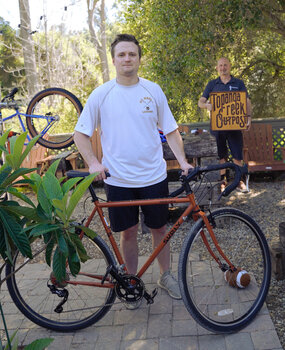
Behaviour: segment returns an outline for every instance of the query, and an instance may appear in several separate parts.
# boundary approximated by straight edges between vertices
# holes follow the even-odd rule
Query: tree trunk
[[[92,0],[94,1],[87,0],[88,14],[88,23],[89,31],[91,36],[91,40],[95,47],[99,56],[101,73],[102,75],[103,83],[109,80],[109,71],[107,58],[106,47],[106,41],[105,22],[106,18],[105,13],[105,1],[101,0],[101,3],[99,13],[100,14],[99,33],[101,40],[101,44],[99,41],[96,34],[94,26],[94,14],[96,6],[99,0]]]
[[[26,75],[27,84],[27,88],[29,96],[33,96],[38,89],[38,85],[35,55],[34,45],[31,34],[31,26],[29,4],[29,0],[19,0],[20,22],[20,37],[23,49],[24,62],[24,66]]]

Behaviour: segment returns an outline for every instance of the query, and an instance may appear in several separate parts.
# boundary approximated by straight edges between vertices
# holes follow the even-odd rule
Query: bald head
[[[229,78],[230,76],[230,71],[231,67],[229,59],[222,57],[217,61],[217,65],[216,68],[218,72],[220,77],[223,78]]]

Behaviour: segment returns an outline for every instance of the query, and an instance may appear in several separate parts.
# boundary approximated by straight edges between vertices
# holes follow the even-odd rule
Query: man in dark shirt
[[[199,100],[198,105],[199,107],[211,111],[213,107],[209,101],[210,92],[240,91],[245,91],[247,95],[247,112],[248,120],[247,129],[249,129],[251,121],[251,111],[252,113],[251,103],[245,86],[243,81],[234,77],[230,73],[231,66],[228,59],[223,57],[218,60],[216,69],[217,69],[219,76],[218,78],[210,81],[207,85],[202,96]],[[212,131],[212,134],[216,137],[218,154],[221,163],[225,163],[228,157],[227,146],[229,146],[233,159],[234,163],[241,166],[243,163],[243,156],[242,152],[243,142],[242,133],[239,129],[234,131]],[[222,192],[227,184],[225,170],[221,170],[221,190]],[[244,193],[249,192],[248,187],[242,180],[237,188]]]

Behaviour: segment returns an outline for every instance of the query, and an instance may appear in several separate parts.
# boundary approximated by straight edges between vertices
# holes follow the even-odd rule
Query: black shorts
[[[145,199],[151,199],[167,197],[169,193],[168,188],[168,181],[166,179],[161,182],[150,186],[138,188],[131,188],[121,187],[105,184],[105,189],[108,201],[134,200]],[[111,228],[114,232],[118,232],[123,231],[135,225],[139,222],[139,206],[129,206],[125,207],[118,207],[108,208]],[[140,207],[144,215],[144,223],[150,228],[157,229],[165,225],[168,219],[168,204],[157,205],[144,205]]]
[[[219,159],[227,159],[228,155],[228,146],[230,150],[233,158],[233,159],[240,160],[244,159],[243,158],[242,150],[243,146],[243,140],[242,133],[239,129],[234,131],[212,131],[212,134],[216,137],[217,147]]]

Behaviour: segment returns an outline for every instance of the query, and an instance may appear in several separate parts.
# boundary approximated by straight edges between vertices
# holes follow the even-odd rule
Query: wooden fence
[[[267,119],[253,120],[253,123],[269,123],[272,125],[273,139],[274,146],[285,147],[285,118],[280,119]],[[23,166],[28,167],[37,167],[37,163],[50,154],[49,150],[39,145],[36,145],[31,152],[23,164]],[[209,131],[210,127],[210,122],[205,122],[203,123],[179,124],[179,131],[188,134],[193,130],[197,129]],[[102,158],[102,151],[99,131],[96,130],[93,135],[91,139],[92,147],[95,154],[100,161]],[[168,169],[179,168],[179,166],[176,160],[167,160],[167,165]],[[277,151],[274,157],[278,159],[280,156]],[[189,159],[192,161],[194,159]]]

